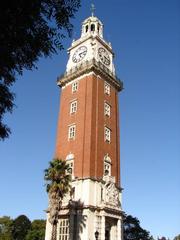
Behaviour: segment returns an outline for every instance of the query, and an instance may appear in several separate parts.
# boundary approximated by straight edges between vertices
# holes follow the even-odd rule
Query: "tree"
[[[173,239],[176,240],[180,240],[180,234],[178,235]]]
[[[19,216],[15,219],[14,220],[12,226],[12,234],[13,240],[24,240],[27,234],[27,233],[31,228],[31,221],[26,217],[28,216],[22,215]]]
[[[125,215],[123,223],[123,232],[124,240],[153,240],[153,238],[154,237],[150,236],[150,233],[142,228],[141,228],[139,220],[137,218],[133,217],[130,215]]]
[[[31,224],[31,228],[28,232],[26,236],[25,240],[44,240],[45,238],[45,231],[46,221],[44,220],[34,220],[34,222],[33,220]]]
[[[3,140],[10,135],[10,129],[2,122],[5,112],[12,112],[14,104],[13,103],[15,96],[10,90],[10,86],[15,82],[17,75],[22,75],[24,69],[31,70],[36,67],[36,64],[40,57],[44,56],[46,57],[58,52],[58,50],[63,48],[62,40],[66,35],[71,36],[73,26],[70,22],[70,18],[72,18],[80,6],[80,0],[25,0],[27,1],[19,0],[15,0],[13,1],[7,0],[2,2],[0,10],[0,85],[0,140]]]
[[[3,240],[12,240],[12,232],[11,234],[12,228],[12,224],[13,220],[9,217],[8,216],[4,216],[0,218],[0,239]]]
[[[46,187],[49,197],[49,206],[48,210],[49,214],[49,218],[48,219],[52,226],[52,233],[51,240],[56,240],[57,236],[57,230],[58,214],[60,210],[63,198],[70,190],[71,188],[71,176],[72,175],[68,174],[69,167],[66,163],[66,162],[60,159],[53,159],[49,164],[49,168],[45,170],[45,177],[44,177],[47,182]]]

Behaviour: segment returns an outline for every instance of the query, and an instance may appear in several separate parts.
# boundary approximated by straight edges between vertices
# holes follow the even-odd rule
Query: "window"
[[[73,168],[74,168],[73,164],[73,160],[70,160],[66,161],[66,162],[68,166],[67,173],[67,174],[71,174],[69,175],[73,176]]]
[[[88,32],[88,25],[86,25],[86,32]]]
[[[110,105],[105,102],[104,105],[104,115],[108,116],[109,118],[110,116],[111,109]]]
[[[106,163],[105,161],[104,166],[104,175],[106,176],[110,176],[111,174],[111,167],[110,163]]]
[[[60,218],[62,219],[59,219],[59,240],[69,240],[69,219],[64,218]]]
[[[104,90],[105,94],[110,95],[110,86],[106,81],[104,84]]]
[[[73,154],[70,152],[66,157],[66,162],[68,166],[67,173],[71,175],[72,175],[73,178],[73,174],[74,170],[73,172],[74,168],[74,154]]]
[[[95,31],[95,25],[93,24],[91,24],[91,31]]]
[[[73,161],[69,161],[68,163],[67,161],[68,167],[68,173],[72,175],[73,173]]]
[[[75,134],[76,126],[75,125],[71,125],[68,130],[68,139],[75,139]]]
[[[104,157],[104,175],[107,176],[111,176],[111,159],[107,153]]]
[[[105,127],[104,130],[104,135],[105,141],[110,142],[111,138],[111,130],[109,128]]]
[[[72,83],[72,92],[76,92],[78,89],[78,82],[76,81]]]
[[[100,27],[99,23],[98,26],[98,32],[99,34]]]
[[[70,112],[71,114],[76,112],[77,110],[77,101],[72,101],[70,105]]]

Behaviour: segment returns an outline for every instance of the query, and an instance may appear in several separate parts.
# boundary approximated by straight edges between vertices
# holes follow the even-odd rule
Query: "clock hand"
[[[107,61],[109,63],[110,60],[105,56],[104,57],[105,61]]]
[[[84,52],[79,53],[80,58],[83,54],[83,57],[86,53],[86,51],[82,51]]]

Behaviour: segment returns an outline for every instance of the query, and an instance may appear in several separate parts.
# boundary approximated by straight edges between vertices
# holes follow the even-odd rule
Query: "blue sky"
[[[106,40],[111,42],[115,53],[116,73],[124,83],[124,89],[120,96],[121,156],[121,177],[123,190],[123,207],[124,211],[136,217],[140,220],[142,227],[150,231],[155,236],[166,236],[171,238],[180,233],[180,122],[180,72],[179,68],[180,62],[180,0],[122,0],[100,1],[94,1],[96,8],[96,14],[104,25],[104,36]],[[65,49],[70,46],[72,39],[64,39],[65,50],[47,59],[41,59],[38,63],[38,70],[24,72],[13,87],[13,90],[16,94],[16,107],[12,115],[7,115],[5,120],[12,129],[12,134],[10,138],[0,143],[1,172],[0,177],[0,215],[8,215],[14,218],[21,214],[26,214],[30,219],[45,218],[44,210],[47,206],[47,196],[45,190],[43,178],[43,172],[54,155],[58,110],[59,112],[59,90],[56,84],[56,77],[64,72],[68,57]],[[73,36],[77,39],[80,35],[80,26],[82,21],[90,15],[90,0],[84,0],[81,7],[74,20],[74,32]]]

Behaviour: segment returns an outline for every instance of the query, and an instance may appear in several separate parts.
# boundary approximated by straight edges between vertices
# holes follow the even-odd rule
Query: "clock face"
[[[100,58],[100,59],[104,64],[108,66],[109,64],[110,66],[110,58],[108,53],[105,49],[101,47],[101,48],[98,49],[98,54]]]
[[[78,48],[73,55],[72,60],[74,63],[78,63],[80,61],[86,56],[87,52],[87,47],[86,46],[82,46]]]

